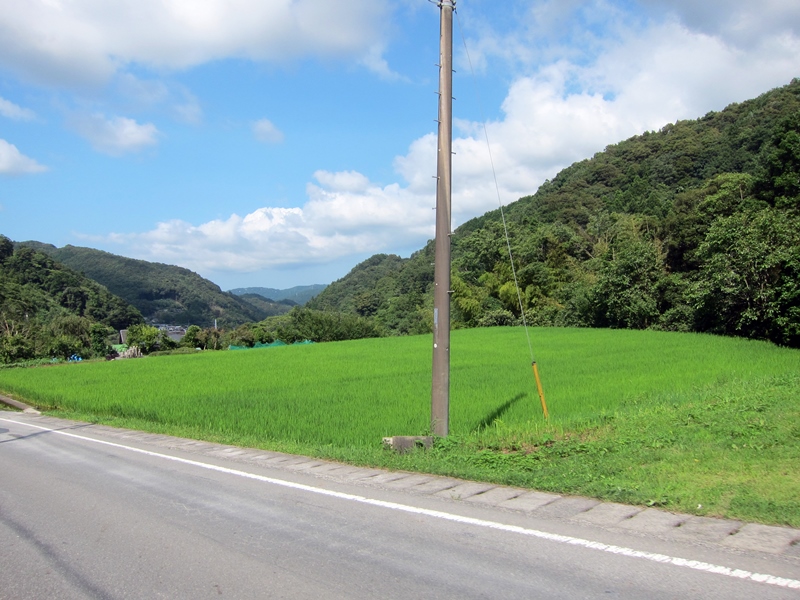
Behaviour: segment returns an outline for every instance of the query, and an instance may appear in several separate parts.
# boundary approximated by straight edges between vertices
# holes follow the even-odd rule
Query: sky
[[[411,254],[434,236],[439,8],[428,0],[27,0],[0,0],[0,233],[14,240],[92,247],[128,257],[184,266],[228,289],[242,287],[287,288],[338,280],[359,262],[376,253]],[[543,0],[531,1],[457,0],[454,33],[453,226],[530,194],[564,168],[628,137],[752,98],[800,76],[800,2],[789,0]]]

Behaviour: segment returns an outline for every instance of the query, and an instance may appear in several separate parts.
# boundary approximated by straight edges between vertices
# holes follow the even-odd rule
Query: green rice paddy
[[[296,452],[357,463],[431,472],[664,507],[676,510],[800,526],[800,477],[796,466],[800,457],[800,351],[742,339],[667,332],[544,328],[529,331],[551,418],[544,420],[531,369],[531,358],[523,328],[495,328],[453,331],[451,347],[450,436],[431,451],[398,456],[381,448],[383,436],[429,433],[431,336],[405,337],[286,347],[0,370],[0,390],[60,416],[240,445]]]

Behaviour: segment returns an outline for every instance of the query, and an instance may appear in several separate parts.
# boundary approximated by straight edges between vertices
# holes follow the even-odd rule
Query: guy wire
[[[493,159],[485,116],[476,80],[475,72],[459,17],[458,11],[455,11],[456,18],[470,69],[480,115],[495,187],[506,243],[519,306],[532,364],[536,364],[524,309],[515,265],[503,206],[496,172]]]

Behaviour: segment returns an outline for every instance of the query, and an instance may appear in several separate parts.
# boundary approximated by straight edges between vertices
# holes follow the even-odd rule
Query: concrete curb
[[[0,403],[4,404],[23,411],[24,413],[40,415],[40,411],[39,411],[28,405],[5,396],[0,395]]]
[[[605,502],[589,498],[566,496],[486,483],[466,481],[449,477],[360,467],[307,457],[231,446],[169,436],[70,421],[30,413],[25,419],[37,424],[60,427],[80,427],[82,435],[94,432],[105,437],[200,455],[284,470],[288,472],[301,472],[331,481],[405,492],[416,495],[444,498],[455,502],[499,508],[535,517],[590,524],[609,530],[655,537],[669,541],[688,542],[714,546],[721,549],[758,552],[800,560],[800,529],[743,523],[739,521],[672,513],[659,509]]]

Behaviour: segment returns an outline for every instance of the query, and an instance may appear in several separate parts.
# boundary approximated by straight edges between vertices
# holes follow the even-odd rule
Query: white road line
[[[350,494],[325,489],[255,474],[188,459],[182,458],[88,437],[50,428],[4,418],[0,418],[3,421],[33,428],[76,439],[177,462],[219,472],[255,480],[271,484],[403,512],[411,513],[454,522],[530,536],[551,541],[629,557],[641,559],[730,577],[792,589],[800,589],[800,581],[687,559],[632,549],[574,537],[550,533],[497,522],[473,518]]]

